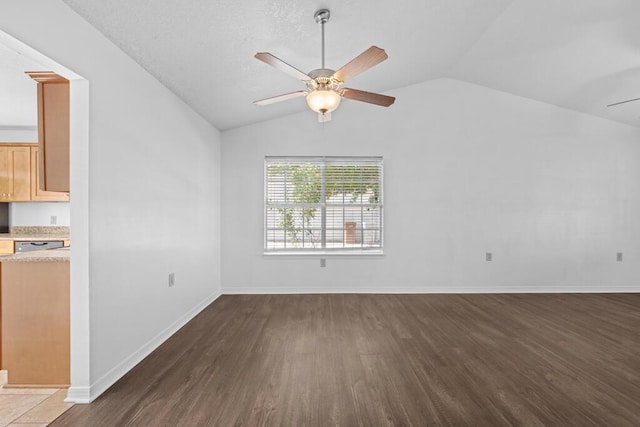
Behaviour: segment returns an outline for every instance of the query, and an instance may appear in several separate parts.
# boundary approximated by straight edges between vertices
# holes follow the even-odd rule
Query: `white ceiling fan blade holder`
[[[255,101],[254,102],[255,105],[262,106],[270,105],[279,102],[299,97],[305,96],[309,93],[304,90],[300,90],[295,92],[279,95]]]
[[[257,59],[295,78],[307,82],[310,78],[308,75],[296,68],[270,53],[266,52],[258,52],[253,56]]]

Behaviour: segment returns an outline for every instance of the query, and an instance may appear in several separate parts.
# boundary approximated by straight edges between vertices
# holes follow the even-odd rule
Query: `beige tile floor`
[[[72,403],[64,403],[67,391],[66,389],[43,388],[5,388],[1,386],[6,382],[6,371],[0,371],[0,427],[12,426],[15,427],[41,427],[46,426],[73,405]]]

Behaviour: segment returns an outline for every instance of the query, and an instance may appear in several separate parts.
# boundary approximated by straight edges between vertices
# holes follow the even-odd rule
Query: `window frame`
[[[265,156],[263,176],[264,182],[263,215],[263,255],[319,255],[326,256],[330,255],[349,256],[374,255],[384,255],[384,162],[382,156]],[[283,163],[302,164],[308,163],[310,165],[318,164],[323,165],[321,199],[319,203],[303,203],[277,204],[269,203],[268,178],[268,167],[278,161]],[[298,208],[313,207],[319,209],[321,213],[321,248],[300,247],[269,248],[269,218],[268,211],[275,206]],[[359,160],[358,166],[364,166],[368,163],[374,165],[378,168],[378,203],[346,204],[326,203],[326,176],[324,172],[326,166],[335,163],[345,162],[357,164]],[[377,238],[378,245],[371,247],[365,247],[363,243],[358,247],[326,247],[327,242],[326,238],[327,232],[326,212],[328,208],[333,208],[342,206],[343,210],[350,207],[358,207],[362,208],[368,205],[378,209],[379,224]],[[360,227],[361,239],[364,238],[364,229]],[[343,234],[346,223],[343,218]]]

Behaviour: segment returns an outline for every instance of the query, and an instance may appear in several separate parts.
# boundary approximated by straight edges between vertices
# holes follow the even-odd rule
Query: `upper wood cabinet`
[[[4,145],[0,147],[0,202],[25,201],[29,201],[31,197],[31,157],[30,146],[23,145],[21,146]]]
[[[37,145],[33,144],[0,144],[0,202],[57,201],[69,201],[69,193],[63,192],[54,192],[42,190],[39,186],[38,178],[39,170],[37,166],[39,154],[39,149]]]
[[[40,170],[38,166],[39,162],[39,146],[31,146],[31,183],[30,201],[70,201],[69,192],[57,192],[42,190],[40,187]]]
[[[37,82],[38,104],[38,132],[39,160],[38,164],[40,184],[39,188],[49,191],[64,192],[69,192],[69,148],[70,122],[69,81],[53,72],[26,72],[29,76]]]

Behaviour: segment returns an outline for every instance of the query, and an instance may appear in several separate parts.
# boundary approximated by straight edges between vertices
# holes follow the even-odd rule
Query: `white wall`
[[[0,142],[13,143],[32,143],[37,142],[38,138],[38,133],[37,129],[26,129],[18,127],[4,127],[0,126]],[[20,100],[16,100],[16,102],[20,102]]]
[[[224,293],[268,292],[364,292],[625,291],[640,291],[640,129],[627,126],[455,80],[440,79],[393,91],[397,103],[386,109],[345,100],[327,125],[318,124],[311,111],[222,133],[222,202],[222,280]],[[380,155],[384,156],[385,256],[328,257],[326,268],[320,268],[319,257],[263,256],[263,158],[267,155]],[[494,261],[485,263],[485,252],[492,252]],[[624,262],[616,262],[616,252],[624,252]]]
[[[92,400],[220,293],[219,206],[220,133],[59,0],[11,0],[3,2],[0,29],[88,80],[90,89],[88,114],[81,100],[86,99],[87,84],[72,82],[71,226],[72,246],[72,385],[69,394],[79,401]],[[80,252],[75,242],[87,239],[87,252]],[[168,288],[168,275],[174,271],[176,286]],[[83,304],[83,297],[89,300],[88,310]],[[84,269],[85,265],[88,288],[84,282]],[[88,120],[88,130],[81,125]]]
[[[9,211],[10,219],[10,226],[70,226],[70,204],[67,202],[29,202],[27,203],[11,203]],[[56,224],[51,224],[51,217],[56,216]]]

